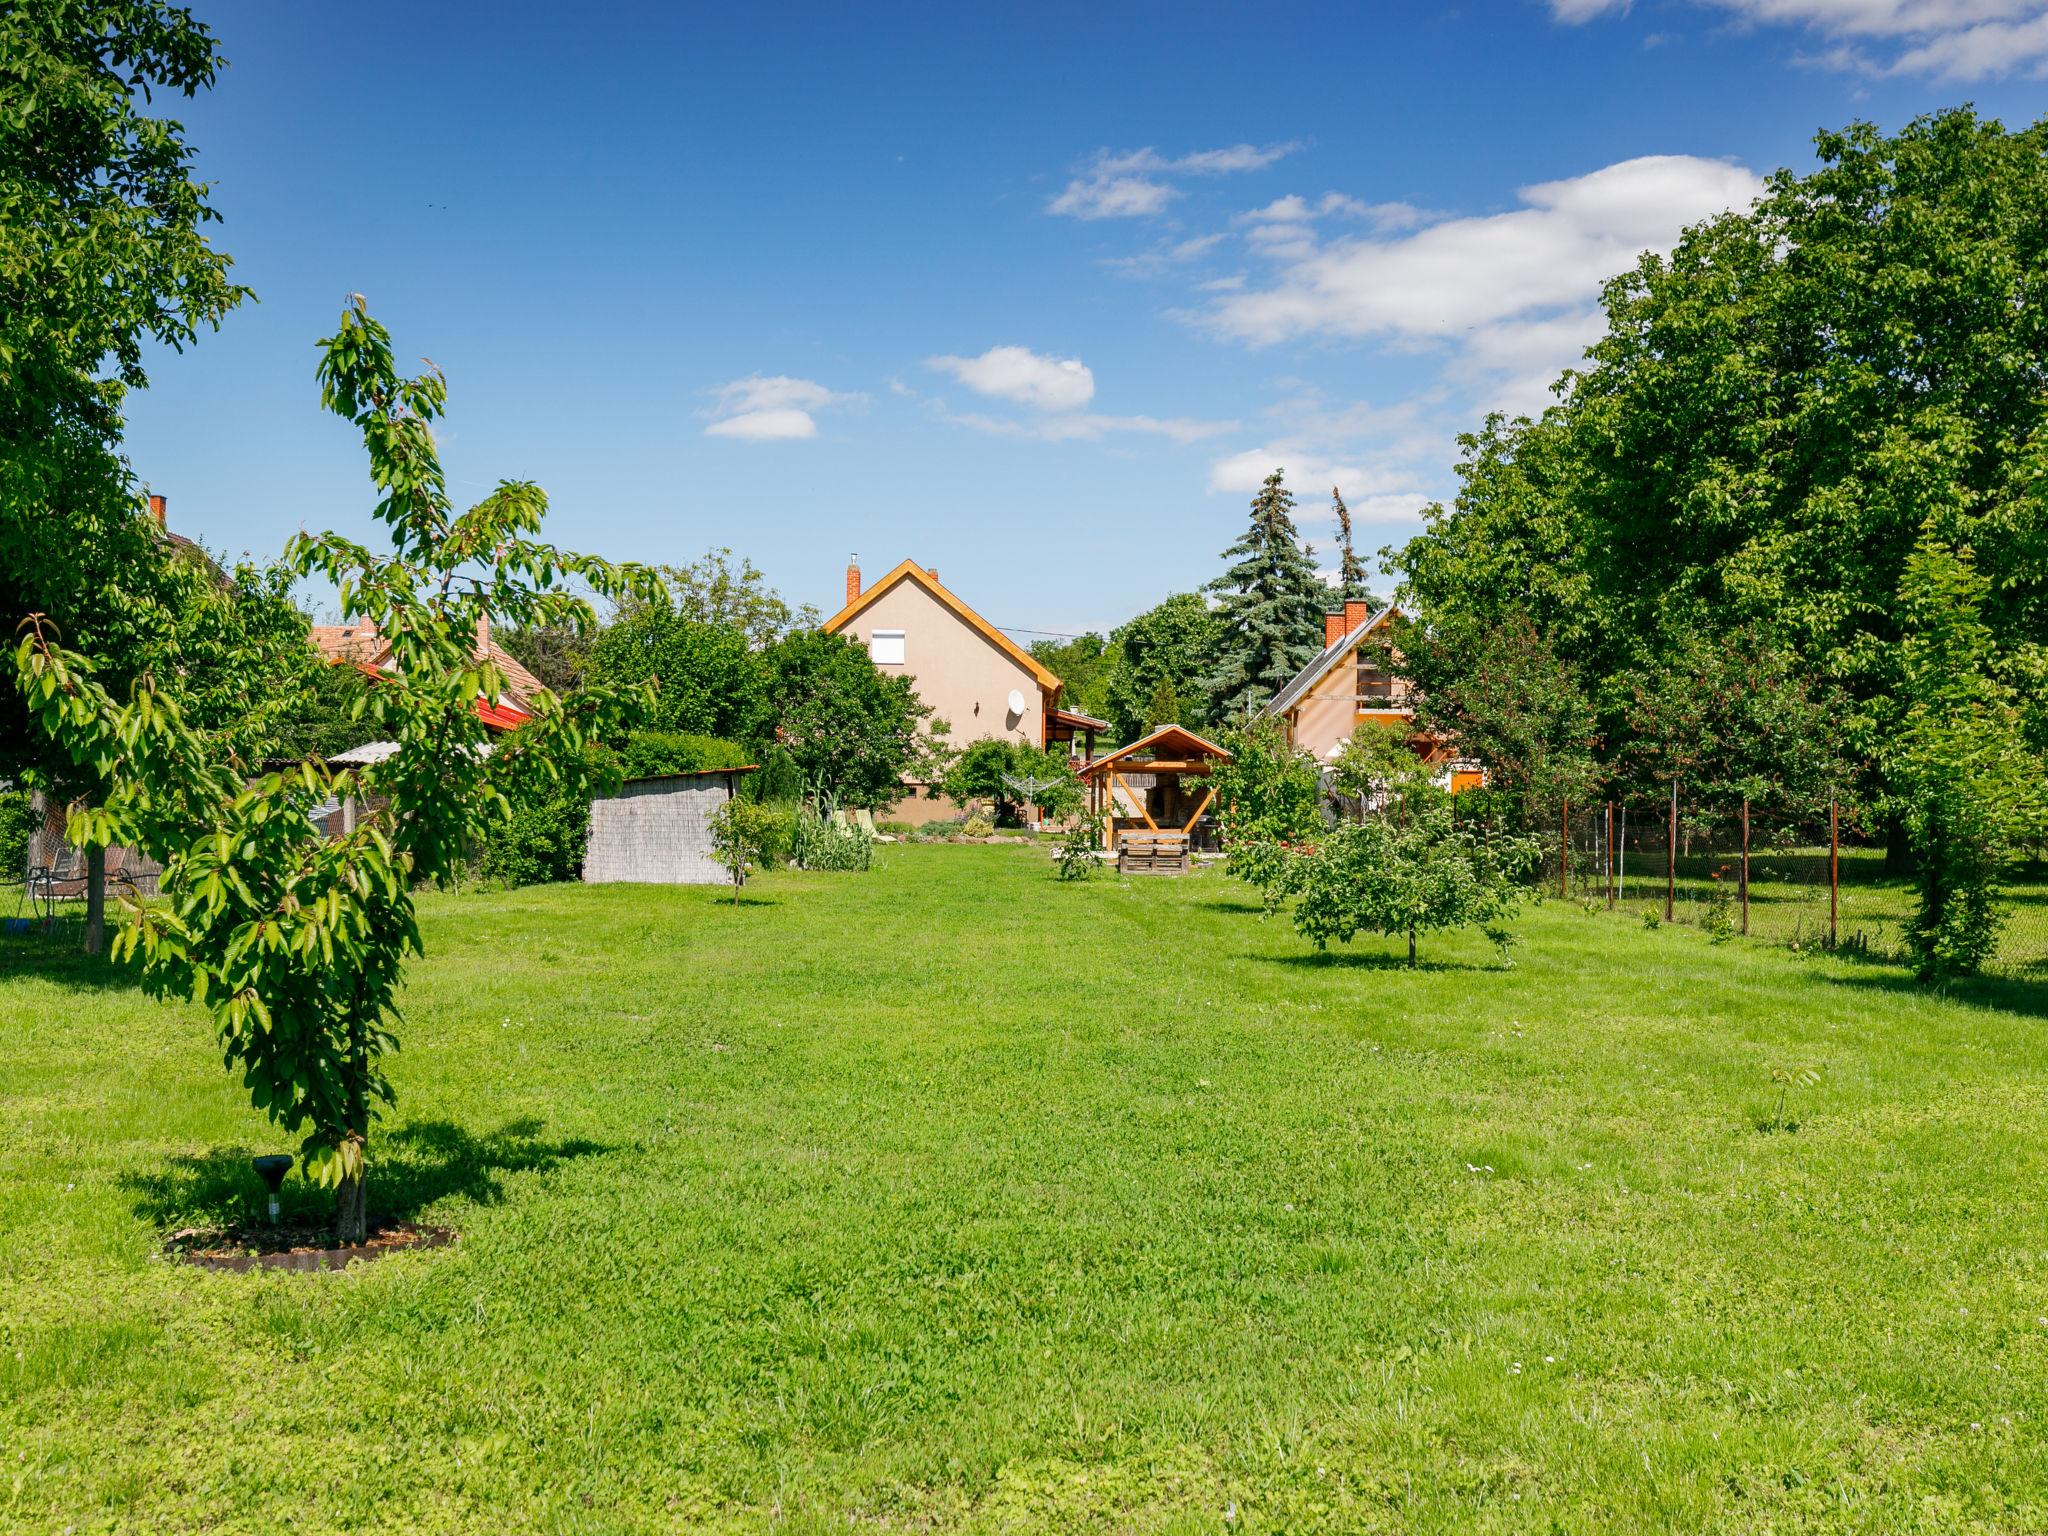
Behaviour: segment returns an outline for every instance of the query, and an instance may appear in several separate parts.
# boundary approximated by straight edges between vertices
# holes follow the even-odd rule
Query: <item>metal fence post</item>
[[[1671,922],[1675,913],[1675,871],[1677,840],[1678,802],[1678,781],[1675,775],[1672,780],[1667,843],[1667,894],[1665,920]]]
[[[1746,796],[1742,801],[1741,819],[1740,903],[1741,907],[1740,932],[1745,938],[1749,932],[1749,875],[1750,853],[1750,802]]]
[[[1614,804],[1610,799],[1606,803],[1605,826],[1605,837],[1607,888],[1607,908],[1612,911],[1616,903],[1616,851],[1614,845]]]
[[[1838,941],[1839,853],[1838,805],[1835,797],[1831,792],[1830,801],[1830,862],[1829,866],[1830,902],[1830,916],[1829,949],[1835,948]]]

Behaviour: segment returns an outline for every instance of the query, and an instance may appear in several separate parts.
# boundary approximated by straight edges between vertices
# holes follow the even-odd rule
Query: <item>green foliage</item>
[[[803,773],[788,750],[778,743],[771,742],[762,746],[755,760],[759,771],[742,779],[742,794],[759,802],[792,805],[803,797],[806,787]]]
[[[184,8],[151,0],[66,0],[62,3],[0,6],[0,427],[0,627],[10,638],[28,614],[46,614],[67,647],[94,657],[117,696],[152,671],[168,687],[199,661],[181,634],[210,579],[143,516],[119,444],[125,395],[146,383],[144,359],[150,347],[184,348],[218,323],[247,293],[227,280],[228,259],[205,235],[216,218],[179,122],[149,113],[155,100],[209,89],[222,65],[211,33]],[[93,769],[52,748],[12,689],[0,691],[0,779],[33,776],[69,795],[100,790]],[[261,697],[260,676],[243,678],[250,697]]]
[[[1097,829],[1093,822],[1085,818],[1073,821],[1060,836],[1055,846],[1054,863],[1056,878],[1064,882],[1078,882],[1092,879],[1102,865],[1097,853]]]
[[[297,575],[318,570],[335,584],[348,617],[371,620],[391,640],[397,668],[369,693],[365,710],[395,754],[358,772],[334,773],[315,761],[248,780],[216,742],[190,726],[180,699],[143,680],[124,704],[105,691],[92,662],[59,646],[45,624],[32,625],[15,652],[15,677],[44,731],[109,787],[102,805],[72,817],[75,840],[136,846],[162,863],[163,902],[131,905],[116,953],[141,958],[145,982],[160,995],[188,997],[211,1007],[227,1063],[240,1071],[256,1107],[301,1138],[300,1164],[315,1181],[338,1187],[337,1234],[358,1241],[365,1228],[363,1180],[371,1121],[392,1093],[383,1071],[405,958],[421,947],[413,912],[413,882],[439,879],[505,822],[516,804],[587,794],[585,730],[619,714],[616,701],[587,692],[571,713],[544,692],[533,700],[534,721],[494,747],[474,705],[500,691],[495,667],[472,659],[471,638],[485,616],[521,623],[589,622],[589,605],[561,590],[567,578],[599,591],[626,589],[635,574],[534,541],[546,500],[535,486],[510,481],[465,514],[452,512],[430,430],[446,401],[440,376],[399,377],[386,333],[356,298],[321,351],[322,402],[361,430],[393,551],[384,556],[336,535],[296,537],[286,559]],[[311,806],[346,796],[366,804],[355,833],[329,842],[307,820]]]
[[[572,694],[582,686],[596,638],[594,633],[569,625],[544,625],[536,626],[516,626],[494,631],[492,639],[531,673],[545,687],[560,696]]]
[[[1588,800],[1608,776],[1596,753],[1601,741],[1595,706],[1577,666],[1564,658],[1529,614],[1512,609],[1476,615],[1455,611],[1427,625],[1395,621],[1389,662],[1408,677],[1420,694],[1415,725],[1456,742],[1456,750],[1483,765],[1494,797],[1515,803],[1518,823],[1553,814],[1560,800]]]
[[[1817,1087],[1822,1079],[1819,1071],[1811,1067],[1790,1067],[1782,1065],[1773,1065],[1770,1070],[1770,1080],[1778,1089],[1776,1104],[1772,1116],[1759,1127],[1767,1131],[1784,1132],[1798,1129],[1798,1121],[1788,1121],[1786,1114],[1789,1091],[1794,1085],[1806,1090]]]
[[[1218,638],[1216,618],[1200,594],[1184,593],[1171,596],[1117,629],[1105,654],[1101,716],[1111,721],[1118,739],[1127,743],[1141,737],[1155,725],[1154,710],[1170,704],[1179,723],[1200,726],[1203,712],[1183,703],[1202,700],[1201,679],[1211,665]]]
[[[730,873],[735,904],[750,869],[768,862],[779,838],[784,835],[781,814],[773,808],[735,796],[726,800],[712,815],[708,823],[716,859]]]
[[[797,808],[791,846],[792,858],[802,869],[864,873],[872,866],[873,840],[864,829],[846,818],[830,797],[817,801],[806,800]]]
[[[1222,553],[1228,567],[1206,589],[1218,595],[1216,642],[1212,667],[1202,681],[1212,721],[1234,722],[1247,718],[1283,688],[1322,649],[1323,615],[1331,595],[1297,538],[1292,515],[1293,499],[1276,469],[1253,500],[1250,525],[1245,534]]]
[[[1039,750],[1013,740],[988,737],[973,742],[956,756],[942,782],[942,792],[963,809],[972,801],[985,800],[1002,816],[1027,802],[1057,820],[1078,810],[1083,802],[1084,792],[1066,757],[1056,749]]]
[[[1337,596],[1340,600],[1365,601],[1375,613],[1385,605],[1370,587],[1366,564],[1355,552],[1351,515],[1339,489],[1332,487],[1333,509],[1339,531],[1339,576]]]
[[[775,735],[808,785],[830,794],[836,802],[873,810],[902,798],[904,782],[936,782],[943,777],[948,756],[942,738],[945,727],[917,697],[908,676],[885,674],[875,667],[864,649],[846,637],[810,630],[789,635],[764,652],[762,658],[776,712]]]
[[[1429,509],[1425,531],[1397,553],[1417,609],[1455,647],[1472,647],[1491,630],[1526,622],[1576,693],[1567,739],[1586,739],[1607,765],[1702,749],[1717,796],[1755,774],[1808,782],[1839,740],[1866,791],[1879,791],[1891,736],[1907,704],[1901,578],[1926,520],[1971,550],[1990,585],[1980,612],[2001,672],[2020,666],[2048,628],[2048,563],[2041,559],[2048,424],[2038,360],[2048,353],[2048,309],[2036,300],[2048,242],[2048,122],[2014,133],[1965,109],[1919,119],[1894,136],[1863,123],[1818,137],[1818,170],[1774,175],[1759,204],[1695,226],[1667,257],[1648,255],[1605,289],[1606,332],[1541,419],[1494,419],[1466,440],[1455,507]],[[1739,681],[1744,656],[1763,662],[1758,714],[1777,721],[1785,762],[1711,750],[1717,719],[1752,731],[1741,697],[1663,699],[1637,682],[1707,660],[1723,680]],[[1425,683],[1434,709],[1450,676],[1481,686],[1492,660],[1477,649],[1461,668],[1454,651]]]
[[[1312,756],[1289,747],[1279,723],[1267,721],[1243,731],[1226,734],[1223,743],[1232,754],[1231,761],[1214,766],[1209,781],[1215,791],[1226,851],[1242,843],[1295,843],[1314,837],[1323,831],[1321,771]]]
[[[713,736],[674,731],[638,730],[627,736],[617,750],[621,770],[626,779],[750,766],[754,760],[744,744]]]
[[[1709,890],[1703,926],[1714,944],[1725,944],[1737,935],[1738,923],[1736,908],[1736,893],[1722,877],[1722,871],[1716,871]]]
[[[1006,798],[1008,793],[1002,777],[1011,772],[1013,763],[1013,743],[1004,738],[983,737],[961,749],[950,765],[941,785],[943,794],[963,809],[972,801],[981,800],[994,804]]]
[[[983,815],[971,815],[963,823],[960,829],[961,835],[969,838],[984,839],[993,835],[995,829],[992,821]]]
[[[816,609],[808,605],[793,607],[767,584],[765,575],[743,556],[736,561],[732,549],[721,547],[686,565],[658,567],[675,613],[684,619],[740,634],[751,648],[760,650],[796,631],[815,628],[820,620]]]
[[[1410,802],[1441,793],[1433,783],[1434,770],[1414,748],[1411,728],[1402,724],[1369,720],[1359,723],[1332,763],[1331,787],[1334,792],[1369,809]]]
[[[367,716],[368,694],[378,684],[357,667],[348,663],[326,664],[315,658],[304,676],[303,686],[291,699],[290,713],[278,721],[270,736],[265,756],[295,760],[311,758],[325,762],[350,749],[376,739],[376,725]]]
[[[592,799],[614,792],[623,775],[617,754],[594,742],[585,745],[583,770],[576,793],[558,793],[515,803],[506,822],[483,837],[476,849],[474,872],[482,878],[509,887],[574,881],[580,878],[589,834]]]
[[[1091,632],[1065,639],[1042,639],[1029,646],[1031,655],[1062,680],[1061,706],[1101,719],[1110,719],[1108,697],[1112,665],[1120,655],[1101,634]]]
[[[2018,845],[2043,830],[2042,760],[2026,744],[2018,704],[1994,671],[1997,645],[1982,615],[1992,590],[1968,549],[1955,548],[1930,521],[1906,566],[1899,597],[1906,632],[1900,659],[1908,703],[1885,766],[1914,851],[1918,908],[1906,929],[1906,944],[1924,979],[1973,974],[1995,950],[2002,920],[1997,901],[2002,876]]]
[[[0,787],[0,883],[20,877],[27,865],[32,837],[37,828],[31,793],[23,787]]]
[[[653,730],[751,740],[769,725],[769,674],[741,630],[692,618],[666,598],[630,602],[594,640],[584,674],[590,686],[617,691],[653,682],[658,690],[649,725]]]
[[[1418,934],[1472,925],[1495,927],[1527,896],[1526,876],[1541,853],[1536,840],[1456,823],[1448,798],[1404,808],[1402,816],[1375,816],[1330,830],[1296,865],[1294,927],[1320,949],[1363,932],[1407,936],[1410,965],[1414,964]]]

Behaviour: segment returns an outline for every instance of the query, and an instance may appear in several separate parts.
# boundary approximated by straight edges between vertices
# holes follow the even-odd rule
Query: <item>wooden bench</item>
[[[1184,874],[1190,867],[1188,834],[1180,831],[1127,830],[1119,833],[1117,866],[1120,874]]]

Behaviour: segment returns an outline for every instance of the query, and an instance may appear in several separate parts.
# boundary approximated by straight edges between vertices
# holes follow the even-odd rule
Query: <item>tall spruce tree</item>
[[[1366,563],[1355,553],[1351,515],[1338,487],[1333,486],[1332,495],[1335,514],[1338,525],[1340,560],[1339,585],[1341,598],[1352,600],[1364,600],[1378,608],[1378,598],[1369,589]]]
[[[1216,665],[1203,684],[1213,699],[1212,718],[1224,721],[1239,719],[1264,703],[1317,654],[1321,644],[1322,615],[1330,594],[1298,540],[1292,516],[1293,500],[1276,469],[1252,501],[1250,526],[1242,537],[1222,553],[1229,567],[1205,589],[1218,595]]]

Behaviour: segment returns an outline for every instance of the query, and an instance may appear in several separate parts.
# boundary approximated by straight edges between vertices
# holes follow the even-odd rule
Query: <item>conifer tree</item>
[[[1355,553],[1351,515],[1338,487],[1333,486],[1332,495],[1339,533],[1340,566],[1339,579],[1339,594],[1343,599],[1367,601],[1376,608],[1380,605],[1377,596],[1369,590],[1366,563]]]
[[[1213,716],[1220,720],[1236,720],[1262,705],[1316,655],[1321,646],[1322,616],[1330,594],[1298,540],[1292,516],[1293,500],[1276,469],[1252,501],[1250,527],[1222,556],[1231,564],[1206,590],[1217,594],[1219,633],[1215,667],[1204,683],[1214,702]]]

